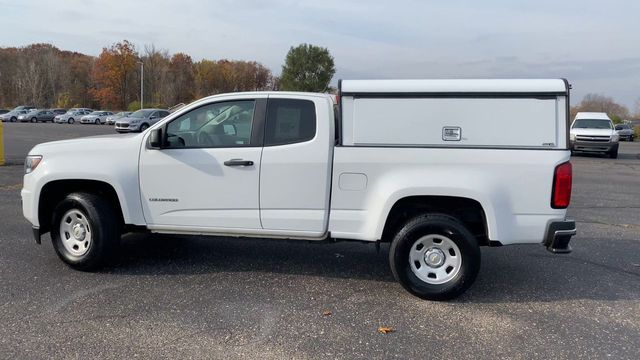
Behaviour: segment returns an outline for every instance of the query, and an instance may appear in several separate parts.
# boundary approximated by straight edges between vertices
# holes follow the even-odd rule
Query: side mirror
[[[153,129],[150,133],[148,140],[148,148],[151,149],[161,149],[162,147],[162,130],[161,128],[159,129]]]
[[[157,116],[153,115],[155,116],[151,116],[150,119],[151,120],[153,120],[157,118]]]

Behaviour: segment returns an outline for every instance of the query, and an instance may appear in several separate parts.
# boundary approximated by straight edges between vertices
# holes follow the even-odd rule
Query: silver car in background
[[[154,124],[169,114],[169,111],[161,109],[143,109],[137,111],[126,117],[120,119],[116,121],[115,128],[116,132],[141,132],[145,130],[150,126]]]
[[[615,130],[616,132],[619,136],[620,140],[625,140],[633,142],[635,137],[635,135],[634,130],[632,126],[627,124],[617,124],[619,125],[615,125]]]
[[[118,119],[123,118],[128,116],[133,113],[128,111],[126,112],[119,112],[110,116],[107,116],[106,120],[106,124],[109,125],[114,125]]]
[[[46,110],[40,110],[34,109],[25,114],[18,116],[18,120],[21,122],[45,122],[49,121],[53,122],[55,115],[52,111]]]
[[[83,124],[94,124],[99,125],[107,122],[106,121],[107,116],[113,115],[113,113],[108,111],[95,111],[87,115],[81,117],[80,122]]]
[[[15,122],[17,121],[19,116],[25,114],[30,111],[26,110],[12,110],[7,113],[0,115],[0,121],[7,122]]]
[[[64,114],[55,116],[54,121],[56,123],[66,123],[73,124],[76,120],[79,121],[82,116],[90,114],[93,110],[85,108],[71,108]]]

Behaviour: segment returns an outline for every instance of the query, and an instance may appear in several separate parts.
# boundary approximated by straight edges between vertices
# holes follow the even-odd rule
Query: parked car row
[[[115,125],[115,130],[120,133],[133,132],[142,132],[155,123],[170,114],[171,110],[160,109],[156,108],[148,109],[142,109],[135,112],[114,112],[102,110],[94,110],[89,108],[51,109],[37,109],[32,106],[19,106],[12,110],[0,111],[0,121],[13,122],[48,122],[72,124],[76,122],[84,124],[102,124]],[[180,104],[171,109],[179,108],[185,104]]]

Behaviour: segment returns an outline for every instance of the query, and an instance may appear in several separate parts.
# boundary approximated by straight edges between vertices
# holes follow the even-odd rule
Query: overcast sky
[[[573,85],[573,104],[587,93],[601,93],[612,97],[631,108],[640,95],[640,0],[523,1],[501,0],[468,1],[374,0],[323,0],[319,1],[261,0],[157,0],[153,1],[115,0],[104,1],[86,0],[0,0],[1,23],[0,46],[22,46],[37,42],[51,43],[62,49],[97,55],[103,47],[127,38],[140,49],[147,43],[171,52],[186,52],[194,58],[257,60],[279,74],[285,54],[291,46],[306,42],[328,48],[335,59],[337,71],[334,83],[339,78],[517,78],[566,77]]]

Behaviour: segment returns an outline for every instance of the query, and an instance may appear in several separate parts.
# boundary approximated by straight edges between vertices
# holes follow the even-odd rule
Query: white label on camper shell
[[[443,127],[442,134],[442,139],[445,141],[460,141],[461,139],[461,128],[459,127]]]

